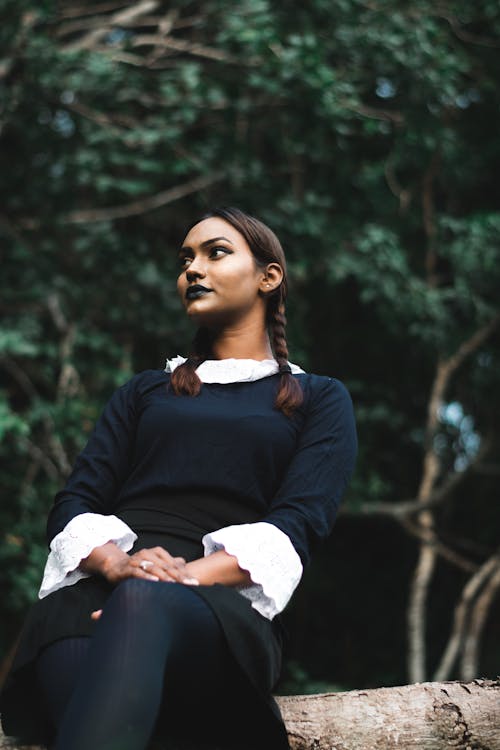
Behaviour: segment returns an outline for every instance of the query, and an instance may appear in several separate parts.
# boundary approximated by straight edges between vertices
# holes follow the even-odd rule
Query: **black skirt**
[[[102,576],[91,576],[59,590],[36,602],[29,612],[23,628],[15,657],[0,698],[0,710],[4,732],[27,743],[47,744],[52,731],[46,715],[35,675],[35,660],[43,648],[62,638],[80,636],[91,636],[96,623],[90,617],[91,611],[102,608],[113,587]],[[279,617],[269,620],[256,611],[248,600],[233,588],[217,584],[210,586],[201,585],[191,588],[208,603],[219,622],[229,649],[251,688],[253,703],[248,705],[249,719],[253,725],[260,722],[267,738],[272,738],[272,744],[261,744],[274,750],[289,750],[288,740],[278,707],[271,694],[279,678],[284,630]],[[175,556],[182,556],[188,561],[204,556],[201,541],[157,531],[138,531],[138,537],[132,551],[147,547],[162,546]],[[235,737],[235,750],[239,746]]]

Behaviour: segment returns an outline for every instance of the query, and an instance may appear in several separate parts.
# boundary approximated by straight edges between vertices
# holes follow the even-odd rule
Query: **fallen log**
[[[291,750],[500,750],[500,680],[477,679],[467,683],[458,681],[418,683],[404,686],[302,696],[276,696],[289,734]],[[0,732],[0,750],[18,750],[14,746]],[[24,745],[23,750],[41,750],[38,748],[28,748]],[[190,746],[188,750],[204,750]]]
[[[500,680],[477,679],[467,683],[458,681],[435,683],[419,683],[405,686],[306,696],[279,697],[278,701],[288,732],[292,750],[449,750],[500,750]]]

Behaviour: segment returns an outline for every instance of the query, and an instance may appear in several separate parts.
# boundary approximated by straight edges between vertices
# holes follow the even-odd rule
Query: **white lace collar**
[[[278,373],[278,365],[275,359],[261,360],[228,358],[219,360],[206,360],[195,370],[203,383],[226,383],[254,381]],[[165,372],[173,372],[175,368],[186,361],[185,357],[178,355],[176,357],[166,360]],[[306,372],[297,365],[289,362],[293,374]]]

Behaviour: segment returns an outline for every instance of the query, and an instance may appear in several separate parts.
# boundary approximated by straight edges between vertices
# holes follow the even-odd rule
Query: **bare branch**
[[[57,464],[59,472],[65,477],[71,472],[71,466],[63,446],[59,438],[56,433],[54,422],[48,410],[43,417],[43,424],[48,445]],[[12,358],[7,355],[0,355],[0,362],[11,375],[25,394],[31,399],[38,399],[39,395],[34,385],[29,377],[24,371]],[[35,452],[31,454],[35,457]]]
[[[440,462],[433,445],[433,439],[437,430],[440,410],[444,403],[444,396],[452,375],[465,359],[479,348],[500,323],[500,313],[497,313],[491,321],[476,331],[469,339],[462,343],[455,353],[446,360],[440,359],[437,364],[436,373],[428,405],[423,473],[417,496],[422,503],[428,503],[431,497],[440,472]],[[425,607],[428,590],[435,564],[436,549],[429,544],[422,546],[412,582],[407,614],[409,645],[408,665],[410,679],[414,682],[422,682],[425,678]],[[434,529],[434,519],[430,510],[424,510],[417,516],[425,540],[437,542]]]
[[[425,502],[417,498],[412,498],[396,502],[372,502],[363,504],[352,514],[371,515],[384,515],[392,517],[396,520],[402,520],[419,513],[423,510],[431,510],[443,504],[452,497],[460,485],[473,474],[481,470],[483,460],[491,448],[490,440],[483,440],[481,447],[476,456],[463,471],[451,473],[439,487],[431,492]],[[340,513],[349,513],[349,511],[341,509]]]
[[[412,197],[412,192],[404,187],[400,184],[395,172],[394,167],[390,160],[387,160],[384,168],[384,172],[388,186],[394,196],[398,198],[401,213],[405,213],[409,207]]]
[[[430,536],[420,525],[410,522],[407,518],[401,521],[402,526],[413,536],[419,539],[424,544],[428,545],[435,553],[456,567],[467,572],[475,572],[479,566],[459,554],[439,540],[436,535]]]
[[[103,3],[95,5],[74,7],[69,5],[59,12],[60,18],[72,18],[105,13],[119,9],[129,5],[129,2],[122,1],[120,2],[113,2]]]
[[[176,20],[173,27],[175,30],[194,26],[203,24],[205,19],[203,15],[199,14],[200,15],[185,16]]]
[[[426,652],[425,629],[427,596],[428,590],[436,564],[436,550],[429,544],[422,544],[420,548],[419,557],[411,584],[407,616],[408,640],[409,644],[408,657],[408,671],[412,682],[420,682],[425,679],[426,665]],[[432,525],[432,517],[429,511],[425,511],[420,517],[422,533],[426,535],[424,539],[429,542],[434,540]]]
[[[52,454],[56,461],[60,473],[63,477],[67,477],[71,473],[72,467],[62,443],[56,432],[52,429],[49,435],[49,445]],[[51,424],[53,428],[53,423],[51,419]]]
[[[467,679],[466,675],[471,675],[471,679],[479,673],[479,649],[482,633],[490,610],[497,593],[500,589],[500,556],[498,557],[496,569],[487,582],[482,592],[478,597],[474,606],[464,644],[460,673],[462,679]]]
[[[223,173],[211,175],[203,175],[183,184],[166,190],[154,195],[124,205],[100,209],[92,209],[75,211],[65,215],[64,220],[68,223],[82,223],[114,220],[142,214],[173,202],[188,195],[206,188],[225,177]]]
[[[55,31],[55,36],[60,38],[85,31],[87,32],[97,30],[103,30],[106,34],[113,28],[109,22],[111,17],[91,17],[89,18],[61,24]]]
[[[46,302],[52,319],[57,329],[60,333],[64,333],[68,330],[69,324],[62,310],[59,297],[57,293],[53,292],[48,295]]]
[[[96,50],[109,56],[112,61],[121,62],[138,67],[152,67],[145,58],[139,55],[134,55],[134,54],[121,51],[112,51],[107,48],[96,48]]]
[[[61,369],[56,390],[57,394],[57,402],[61,402],[68,396],[74,396],[78,391],[80,383],[80,378],[76,369],[71,360],[77,329],[76,324],[68,322],[62,310],[59,297],[56,293],[51,293],[47,298],[47,303],[52,319],[58,330],[62,335],[59,348],[61,364]],[[61,455],[62,444],[57,444],[55,448],[57,454]],[[63,459],[62,464],[65,472],[69,466],[67,459]]]
[[[174,23],[178,16],[178,10],[171,10],[163,16],[146,15],[146,16],[139,15],[127,16],[125,17],[123,13],[112,16],[97,16],[68,22],[60,25],[56,31],[56,36],[60,38],[74,34],[83,31],[93,31],[99,29],[103,29],[104,33],[108,33],[117,27],[123,28],[146,27],[150,26],[159,29],[162,33],[167,34],[172,30]]]
[[[33,460],[32,468],[38,464],[41,465],[50,479],[57,480],[61,477],[58,468],[47,454],[37,445],[27,438],[22,438],[20,442],[30,456]],[[26,488],[25,489],[26,479],[21,488],[20,494],[23,495]],[[29,468],[27,473],[27,477],[32,478],[31,469]]]
[[[19,504],[22,508],[23,503],[35,481],[42,464],[39,458],[32,453],[33,460],[29,463],[20,485],[18,496],[19,496]],[[53,465],[51,471],[55,471],[55,474],[49,474],[50,478],[55,478],[58,476],[56,467]],[[51,463],[49,458],[49,464]]]
[[[135,37],[131,42],[132,47],[147,46],[169,49],[209,59],[233,64],[249,66],[255,66],[260,64],[259,58],[248,58],[242,59],[227,53],[222,50],[212,48],[205,45],[181,39],[152,34],[143,34]]]
[[[68,43],[62,47],[64,52],[75,51],[94,48],[97,43],[108,33],[113,26],[126,26],[128,22],[132,21],[157,9],[159,4],[158,0],[140,0],[131,6],[128,3],[126,8],[120,10],[103,20],[99,27],[91,30],[76,40]]]
[[[470,338],[463,342],[455,353],[446,362],[450,375],[462,365],[466,358],[478,350],[481,345],[491,336],[500,325],[500,312],[495,314],[491,320],[475,332]]]
[[[140,121],[128,115],[115,113],[110,115],[95,110],[80,102],[73,102],[69,104],[65,104],[66,108],[92,121],[101,126],[106,128],[111,132],[123,138],[123,128],[130,130],[140,127]]]
[[[500,553],[496,552],[477,570],[464,587],[460,599],[455,608],[453,626],[449,640],[438,667],[435,672],[434,679],[447,679],[450,674],[464,639],[468,616],[473,603],[480,590],[488,579],[498,568],[500,561]]]
[[[457,17],[451,14],[445,14],[440,12],[438,16],[446,21],[450,26],[454,34],[460,39],[468,43],[475,44],[492,48],[496,48],[500,47],[500,40],[477,35],[467,31],[461,27]]]
[[[377,108],[362,104],[355,106],[346,102],[342,105],[347,111],[351,111],[364,117],[390,122],[397,126],[401,126],[404,124],[405,120],[403,113],[396,110],[390,110]]]
[[[108,33],[118,26],[112,23],[112,17],[92,17],[82,20],[73,21],[59,25],[55,33],[57,37],[62,38],[83,31],[93,31],[97,29],[101,29]],[[120,24],[120,28],[134,28],[134,26],[138,26],[142,28],[150,26],[156,28],[162,23],[162,18],[158,16],[146,16],[144,17],[136,17]]]

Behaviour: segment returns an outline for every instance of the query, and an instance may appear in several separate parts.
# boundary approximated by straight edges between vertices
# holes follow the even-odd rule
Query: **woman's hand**
[[[131,556],[121,550],[111,541],[94,549],[88,557],[81,561],[80,568],[86,572],[102,574],[111,584],[116,584],[125,579],[133,577],[153,581],[178,582],[190,585],[198,585],[199,581],[188,572],[184,558],[171,556],[165,549],[158,547],[140,550]],[[91,617],[94,621],[100,618],[103,610],[97,610],[91,613]]]
[[[142,549],[135,553],[129,557],[130,563],[135,569],[139,569],[147,573],[157,580],[183,583],[189,585],[198,585],[199,581],[191,575],[187,568],[187,564],[185,559],[181,557],[174,557],[167,552],[164,548],[158,546],[153,548]]]
[[[116,584],[123,580],[132,577],[153,581],[178,582],[196,586],[199,582],[186,568],[186,562],[184,558],[171,556],[165,549],[158,547],[143,549],[131,555],[124,552],[112,541],[93,549],[89,556],[81,561],[80,568],[86,573],[98,573],[111,583]]]
[[[153,575],[146,570],[136,567],[131,564],[131,558],[127,553],[123,551],[113,542],[108,542],[103,545],[94,548],[88,557],[84,559],[80,562],[80,569],[87,573],[101,575],[112,584],[116,584],[125,579],[131,577],[136,577],[156,581],[160,579]]]

